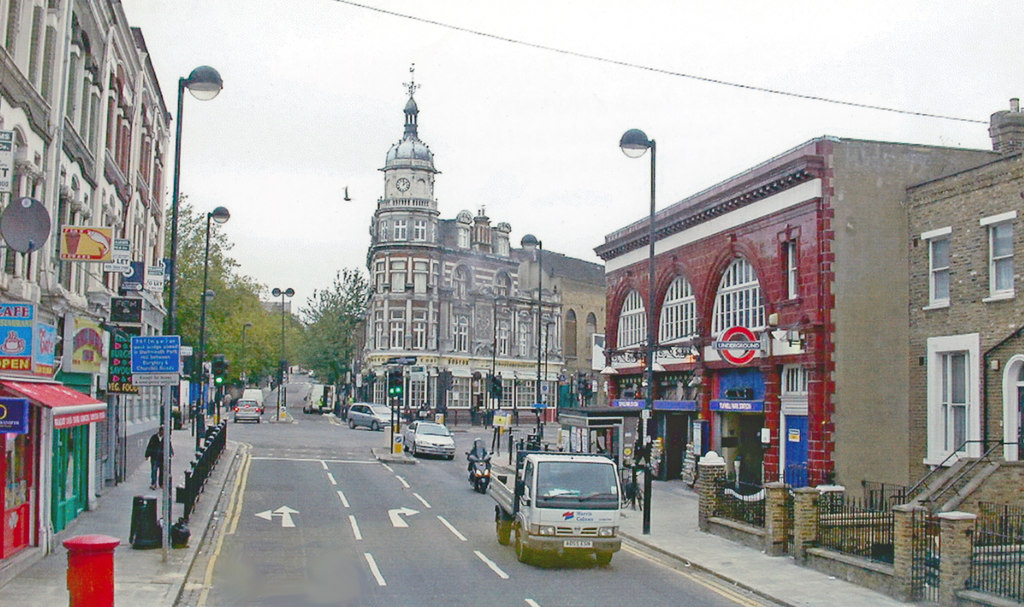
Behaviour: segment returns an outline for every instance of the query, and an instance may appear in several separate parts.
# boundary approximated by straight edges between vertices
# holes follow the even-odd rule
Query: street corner
[[[419,462],[411,457],[401,453],[393,453],[387,448],[382,447],[378,448],[371,448],[371,452],[375,458],[382,463],[410,465],[415,465]]]

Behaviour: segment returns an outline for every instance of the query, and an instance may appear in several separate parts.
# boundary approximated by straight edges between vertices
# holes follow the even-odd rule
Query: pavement
[[[199,499],[188,524],[191,534],[188,547],[168,550],[168,560],[163,562],[163,548],[135,550],[129,544],[133,497],[141,495],[154,496],[160,505],[160,492],[149,489],[150,469],[148,461],[143,461],[121,484],[105,488],[95,510],[83,512],[58,535],[59,548],[37,562],[0,588],[0,606],[35,607],[68,605],[70,600],[67,584],[67,551],[60,542],[76,536],[96,534],[111,536],[121,540],[114,553],[115,604],[120,605],[173,606],[181,591],[207,528],[216,511],[226,507],[226,487],[239,445],[229,440]],[[172,432],[172,441],[175,446],[171,467],[172,479],[179,484],[183,482],[185,472],[194,457],[194,438],[187,429]],[[174,504],[172,495],[172,524],[183,514],[183,504]],[[158,509],[158,520],[162,520],[162,513]]]
[[[700,570],[771,601],[791,607],[886,607],[906,604],[879,593],[796,564],[791,557],[771,557],[759,551],[698,530],[698,495],[681,481],[655,482],[652,487],[651,534],[642,534],[642,511],[624,508],[620,530],[626,544],[676,562],[681,566]],[[226,507],[230,489],[227,484],[241,446],[229,440],[221,459],[213,471],[189,524],[192,536],[187,548],[169,550],[169,560],[162,562],[162,549],[134,550],[128,543],[133,496],[154,494],[149,488],[149,465],[145,461],[121,484],[106,489],[96,510],[84,512],[61,534],[61,540],[84,534],[110,535],[122,540],[115,552],[115,604],[174,607],[208,529],[212,529],[215,515]],[[62,546],[0,588],[0,606],[53,606],[70,604],[66,584],[67,552]],[[177,448],[172,466],[173,476],[179,483],[192,455],[187,429],[172,434]],[[372,450],[379,460],[397,463],[415,463],[414,459],[381,448]],[[182,505],[174,504],[172,522],[180,515]]]

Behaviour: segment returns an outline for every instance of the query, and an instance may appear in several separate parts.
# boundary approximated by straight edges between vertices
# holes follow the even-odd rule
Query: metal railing
[[[862,489],[865,505],[873,508],[880,509],[906,503],[907,499],[908,490],[906,486],[882,482],[861,480]]]
[[[822,499],[819,503],[819,544],[823,547],[846,554],[884,563],[892,563],[894,555],[893,535],[894,515],[889,504],[873,504],[863,500],[857,500],[844,496],[831,499]]]
[[[911,564],[911,600],[935,602],[939,600],[940,558],[941,551],[940,540],[940,526],[938,517],[926,511],[913,511],[912,516]]]
[[[227,430],[227,420],[218,425],[207,428],[204,444],[201,450],[197,453],[196,458],[190,465],[190,469],[185,471],[185,484],[176,487],[176,502],[184,505],[183,518],[188,521],[198,499],[204,488],[210,473],[215,466],[226,444]]]
[[[980,505],[980,514],[975,524],[970,576],[967,583],[969,589],[1024,603],[1024,509],[1013,506],[1000,506],[984,503]]]
[[[744,523],[756,527],[763,528],[765,524],[765,513],[766,491],[759,485],[721,480],[718,488],[719,496],[716,516]]]
[[[991,455],[998,449],[1015,443],[996,442],[979,457],[974,458],[966,454],[968,444],[987,444],[992,441],[974,439],[964,441],[940,463],[932,469],[906,491],[907,502],[918,500],[923,503],[932,504],[939,504],[942,496],[955,489],[959,490],[962,483],[970,479],[975,469],[982,464],[992,462]],[[936,494],[927,496],[921,500],[922,494],[933,489],[927,482],[932,478],[944,473],[961,460],[969,460],[954,477],[945,483]]]

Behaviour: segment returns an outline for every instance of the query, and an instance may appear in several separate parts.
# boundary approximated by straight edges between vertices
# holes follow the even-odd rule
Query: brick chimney
[[[989,132],[991,137],[994,151],[1004,154],[1011,154],[1024,151],[1024,112],[1021,112],[1019,98],[1011,98],[1010,103],[1010,110],[996,112],[991,115]]]

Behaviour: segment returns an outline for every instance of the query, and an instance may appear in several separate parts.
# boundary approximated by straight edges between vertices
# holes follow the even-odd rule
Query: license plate
[[[592,548],[593,544],[592,540],[563,540],[563,547],[568,548]]]

